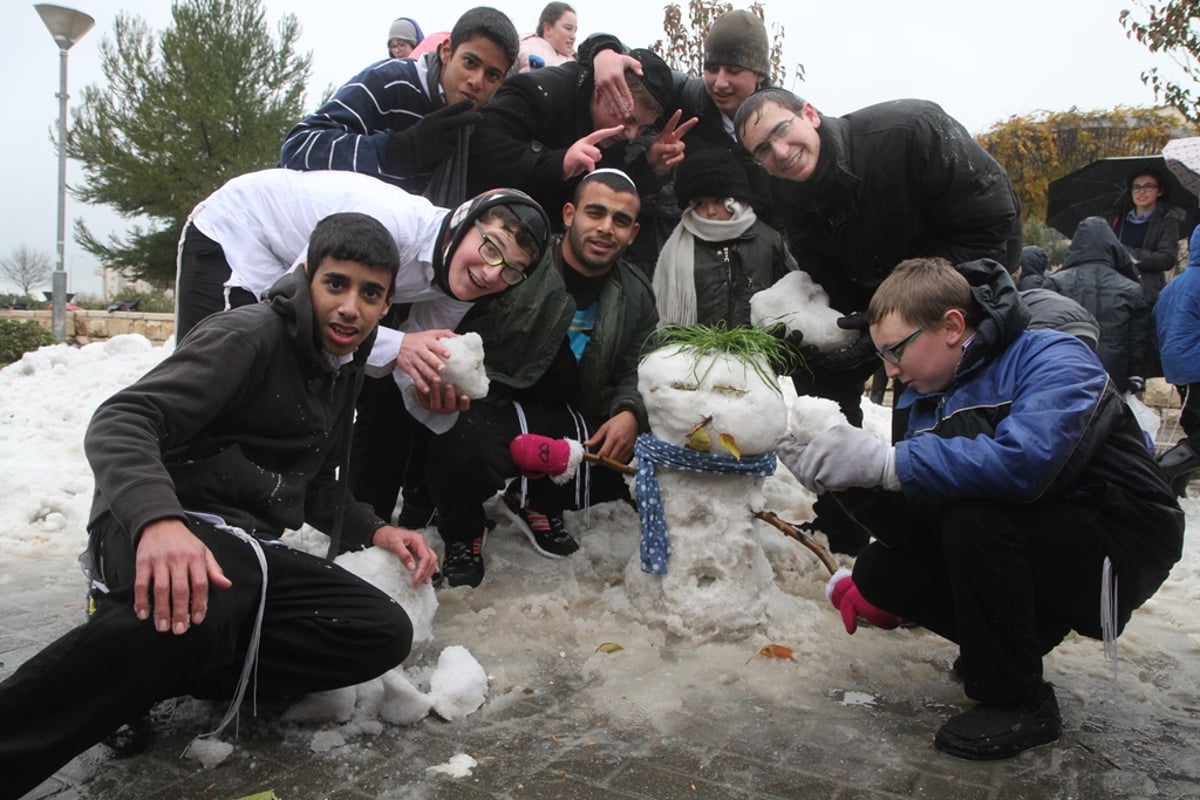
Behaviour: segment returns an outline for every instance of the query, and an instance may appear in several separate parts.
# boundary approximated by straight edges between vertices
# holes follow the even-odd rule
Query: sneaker
[[[443,579],[451,587],[462,586],[479,587],[485,573],[482,553],[484,537],[480,536],[467,542],[452,542],[448,544],[441,568]]]
[[[516,497],[506,493],[504,497],[505,504],[514,519],[537,551],[543,555],[551,558],[568,556],[580,549],[578,543],[565,529],[562,517],[547,515],[528,507],[520,508]]]
[[[1187,439],[1183,440],[1162,455],[1157,459],[1160,466],[1163,470],[1176,496],[1187,497],[1187,485],[1200,467],[1200,461]]]
[[[995,760],[1009,758],[1033,747],[1057,740],[1061,733],[1061,720],[1053,687],[1044,683],[1034,699],[1023,703],[1013,704],[980,703],[973,708],[951,718],[937,731],[934,742],[937,749],[950,755],[971,760]]]

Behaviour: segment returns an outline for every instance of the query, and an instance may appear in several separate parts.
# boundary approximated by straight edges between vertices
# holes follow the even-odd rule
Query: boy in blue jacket
[[[895,412],[907,418],[907,433],[894,445],[851,425],[834,427],[806,445],[785,442],[779,456],[803,484],[813,490],[877,489],[879,498],[860,519],[876,539],[859,555],[851,575],[835,576],[829,589],[852,634],[858,616],[885,627],[909,620],[957,643],[965,693],[979,704],[947,721],[936,733],[936,748],[965,759],[1001,759],[1059,738],[1061,722],[1053,688],[1042,679],[1042,658],[1072,630],[1113,644],[1133,612],[1155,592],[1181,554],[1184,517],[1163,474],[1148,451],[1135,418],[1095,355],[1078,338],[1052,330],[1027,330],[1029,316],[1005,267],[987,258],[954,267],[942,258],[902,261],[875,293],[868,308],[869,332],[888,375],[906,385]]]

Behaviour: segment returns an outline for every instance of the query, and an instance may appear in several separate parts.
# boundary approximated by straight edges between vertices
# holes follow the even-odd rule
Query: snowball
[[[430,680],[430,694],[433,710],[442,718],[449,721],[468,715],[482,706],[487,694],[488,680],[484,669],[465,647],[455,645],[445,648],[439,657],[437,666]]]
[[[847,421],[836,402],[829,399],[809,396],[799,396],[792,400],[788,420],[788,430],[799,444],[808,444],[820,434],[840,424],[846,424]]]
[[[472,769],[478,765],[478,761],[467,754],[461,753],[452,757],[447,763],[428,767],[426,771],[431,774],[442,774],[454,778],[467,777],[472,774]]]
[[[185,754],[189,758],[196,760],[206,769],[210,769],[220,764],[233,752],[234,748],[232,744],[214,739],[195,738],[189,745]]]
[[[851,345],[858,337],[860,332],[840,329],[835,322],[844,314],[829,307],[829,295],[804,271],[795,271],[787,274],[768,289],[755,293],[751,298],[751,323],[757,327],[767,327],[781,323],[785,325],[788,332],[799,330],[803,335],[805,344],[816,346],[821,352],[829,352]]]
[[[446,368],[441,377],[444,384],[453,385],[459,394],[465,394],[471,399],[480,399],[486,397],[490,383],[484,365],[484,355],[482,339],[478,333],[471,332],[462,335],[439,340],[450,352],[450,356],[445,360]]]
[[[408,678],[401,667],[397,667],[384,674],[382,678],[384,697],[379,709],[380,717],[390,723],[407,726],[415,723],[427,716],[433,704],[432,698],[419,690]]]

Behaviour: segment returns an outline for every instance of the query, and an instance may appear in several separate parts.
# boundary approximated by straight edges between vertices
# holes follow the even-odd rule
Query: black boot
[[[957,757],[972,760],[994,760],[1012,757],[1029,748],[1057,740],[1061,733],[1061,719],[1053,688],[1044,682],[1026,702],[1008,704],[982,703],[967,711],[952,717],[937,732],[934,745],[938,750]]]
[[[1182,497],[1186,496],[1186,488],[1196,470],[1200,468],[1200,459],[1190,444],[1189,440],[1185,439],[1159,457],[1158,462],[1166,475],[1176,495]]]

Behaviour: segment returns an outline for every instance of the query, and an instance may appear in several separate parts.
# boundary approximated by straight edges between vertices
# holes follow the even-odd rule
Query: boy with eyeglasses
[[[860,340],[845,351],[811,361],[812,383],[797,390],[836,400],[851,423],[861,424],[860,402],[864,383],[877,366],[861,316],[874,290],[902,259],[941,256],[955,263],[992,257],[1013,271],[1018,267],[1021,244],[1019,204],[1005,171],[958,122],[935,104],[924,100],[898,100],[870,106],[838,118],[821,114],[812,104],[784,89],[767,88],[749,96],[738,108],[733,125],[742,145],[771,177],[775,216],[772,223],[784,233],[800,265],[828,292],[831,306],[847,315],[842,325],[862,330]]]
[[[580,548],[564,524],[563,511],[605,501],[630,499],[623,475],[609,469],[579,469],[575,483],[557,484],[546,469],[527,469],[509,446],[522,432],[574,439],[601,457],[628,464],[637,435],[649,429],[645,407],[637,388],[637,367],[643,344],[658,321],[653,290],[641,270],[623,258],[638,232],[639,193],[632,179],[620,170],[600,169],[585,175],[561,215],[566,234],[552,241],[535,273],[521,291],[504,294],[485,316],[473,320],[489,349],[490,396],[458,416],[453,428],[431,440],[428,456],[428,479],[437,510],[437,528],[445,544],[442,574],[450,586],[478,586],[484,578],[485,502],[508,484],[504,499],[513,520],[541,555],[565,558]],[[508,482],[524,470],[526,479]]]
[[[812,491],[866,488],[880,497],[859,520],[875,538],[858,557],[851,575],[842,570],[830,580],[829,595],[852,634],[860,617],[887,629],[906,619],[960,645],[955,669],[976,706],[951,718],[936,732],[935,747],[953,756],[981,760],[1005,758],[1060,737],[1061,720],[1053,688],[1043,680],[1042,658],[1072,630],[1105,641],[1105,651],[1116,659],[1115,639],[1136,609],[1155,592],[1181,555],[1184,518],[1169,485],[1147,449],[1136,419],[1096,357],[1080,339],[1060,331],[1028,329],[1029,314],[1004,266],[985,258],[954,267],[943,259],[903,261],[875,291],[867,311],[870,337],[889,375],[907,386],[896,407],[907,414],[907,432],[894,445],[849,424],[830,429],[805,445],[790,441],[780,448],[780,460]]]

